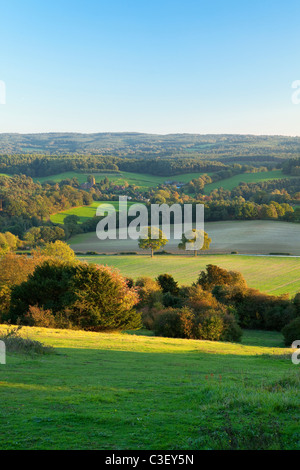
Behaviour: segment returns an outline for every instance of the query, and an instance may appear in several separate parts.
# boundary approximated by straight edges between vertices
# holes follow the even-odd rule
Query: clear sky
[[[10,0],[1,3],[0,50],[0,80],[6,83],[6,105],[0,104],[0,132],[46,132],[53,131],[84,132],[131,131],[155,133],[242,133],[300,135],[300,105],[292,104],[292,82],[300,79],[300,0],[248,0],[244,1],[224,0],[80,0]]]

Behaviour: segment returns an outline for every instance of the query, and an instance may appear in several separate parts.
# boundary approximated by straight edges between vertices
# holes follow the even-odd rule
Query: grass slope
[[[120,270],[123,275],[135,278],[142,276],[149,276],[153,278],[157,277],[160,273],[167,273],[172,274],[179,283],[187,285],[195,282],[200,271],[204,269],[207,264],[214,264],[229,270],[235,270],[241,272],[244,276],[249,286],[271,294],[277,295],[285,293],[294,294],[300,291],[300,279],[299,258],[271,257],[257,257],[233,255],[200,255],[196,258],[192,256],[157,256],[152,259],[147,256],[132,255],[128,256],[107,256],[81,256],[78,258],[99,264],[103,264],[114,267]]]
[[[6,366],[2,365],[0,386],[1,414],[0,449],[107,449],[111,450],[160,449],[262,449],[275,448],[294,449],[299,447],[299,369],[291,362],[289,350],[281,348],[281,334],[266,332],[246,332],[243,344],[218,343],[164,338],[127,334],[105,334],[76,331],[27,328],[27,334],[56,348],[59,355],[50,355],[37,359],[9,353]]]
[[[50,220],[54,223],[63,224],[66,216],[71,215],[77,215],[80,219],[80,224],[86,220],[95,216],[97,209],[100,204],[110,204],[114,206],[117,213],[119,209],[119,201],[96,201],[91,204],[92,205],[72,208],[62,212],[59,212],[50,216]],[[128,207],[135,203],[128,201]]]
[[[226,190],[231,190],[237,186],[242,182],[249,183],[255,183],[277,179],[290,178],[290,176],[283,174],[281,170],[273,170],[271,171],[255,173],[247,173],[236,175],[230,178],[225,179],[206,185],[204,189],[205,194],[209,194],[212,190],[223,187]]]

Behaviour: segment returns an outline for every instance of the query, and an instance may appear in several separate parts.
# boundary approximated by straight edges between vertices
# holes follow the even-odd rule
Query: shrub
[[[68,307],[70,311],[70,317],[72,324],[81,328],[97,331],[108,329],[135,329],[141,327],[141,321],[140,314],[135,311],[134,308],[138,301],[138,295],[134,289],[129,289],[125,279],[121,276],[119,272],[111,270],[109,267],[97,265],[90,265],[85,262],[77,266],[76,272],[72,284],[72,289],[76,298],[75,302]]]
[[[263,329],[281,331],[281,329],[298,315],[296,300],[291,302],[286,295],[274,296],[262,293],[257,290],[249,288],[243,289],[238,286],[215,286],[212,292],[218,301],[226,305],[233,305],[236,310],[237,316],[242,327],[252,329]]]
[[[197,313],[201,313],[210,309],[214,308],[218,308],[220,304],[219,303],[212,293],[203,290],[203,288],[199,285],[197,285],[190,288],[189,287],[187,303],[189,307],[193,309]]]
[[[144,308],[142,311],[141,315],[143,327],[149,330],[154,330],[154,327],[155,323],[164,310],[164,305],[158,303],[154,305],[152,309]]]
[[[291,346],[294,341],[299,340],[300,340],[300,316],[289,323],[282,329],[282,333],[284,337],[284,341],[286,346]]]
[[[180,312],[181,330],[184,338],[188,338],[190,339],[194,338],[194,328],[195,316],[193,312],[189,308],[185,307],[180,310]]]
[[[146,306],[152,308],[154,304],[158,302],[162,303],[163,297],[162,290],[158,283],[154,280],[149,277],[142,277],[136,280],[136,285],[135,283],[139,297],[139,301],[138,306],[141,308]]]
[[[29,306],[29,310],[26,316],[25,317],[28,322],[29,326],[34,326],[50,328],[55,328],[56,324],[55,318],[51,310],[44,310],[41,306],[41,308],[37,305],[33,306]]]
[[[19,318],[22,323],[29,309],[30,305],[37,305],[46,310],[51,310],[55,316],[57,312],[62,312],[75,301],[75,295],[72,283],[77,269],[75,265],[58,261],[48,260],[41,265],[37,266],[33,274],[24,282],[12,288],[11,298],[10,319],[12,323],[17,323]]]
[[[163,295],[163,303],[165,307],[181,308],[183,305],[183,299],[170,293],[171,292],[168,292]]]
[[[180,316],[180,311],[170,308],[162,312],[157,317],[154,323],[154,327],[153,328],[156,335],[174,338],[184,338],[184,334]]]
[[[233,315],[229,313],[225,314],[223,318],[224,326],[224,331],[223,331],[220,339],[223,341],[236,342],[240,342],[243,334],[242,330],[238,324],[234,315]]]
[[[201,317],[197,317],[196,324],[194,328],[195,336],[197,339],[214,341],[219,341],[224,331],[224,322],[221,315],[213,310],[207,313]]]
[[[176,296],[179,292],[179,289],[178,284],[171,275],[167,274],[162,274],[158,276],[157,281],[161,288],[164,294],[169,293]]]
[[[130,289],[134,287],[134,280],[131,278],[126,278],[125,281],[126,279],[126,283],[128,287],[129,289],[130,287]]]
[[[185,307],[180,309],[176,309],[170,308],[159,311],[151,311],[147,318],[151,317],[152,322],[151,327],[154,331],[156,335],[161,336],[177,338],[182,338],[217,341],[231,341],[236,342],[240,341],[242,334],[242,330],[238,325],[235,316],[226,309],[213,310],[209,310],[199,315],[189,308]]]

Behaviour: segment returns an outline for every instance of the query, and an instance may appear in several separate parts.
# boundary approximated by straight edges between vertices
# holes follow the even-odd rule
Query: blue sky
[[[300,106],[292,103],[292,82],[300,79],[300,26],[300,1],[265,0],[241,1],[164,0],[56,1],[11,0],[1,4],[0,53],[0,79],[6,83],[6,105],[0,105],[0,132],[46,132],[53,131],[84,132],[131,131],[155,133],[240,133],[300,135]]]

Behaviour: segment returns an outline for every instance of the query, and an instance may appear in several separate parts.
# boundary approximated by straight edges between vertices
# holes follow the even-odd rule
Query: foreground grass
[[[175,449],[298,448],[300,440],[299,427],[299,369],[291,363],[289,350],[282,348],[281,334],[266,332],[246,332],[243,345],[171,339],[132,334],[105,334],[77,331],[28,328],[25,334],[56,348],[57,354],[34,359],[15,354],[8,354],[7,365],[0,365],[1,432],[0,449]]]
[[[285,293],[292,295],[300,291],[300,281],[299,258],[269,257],[257,257],[234,255],[200,255],[196,258],[192,256],[156,256],[152,259],[144,255],[124,255],[112,256],[106,255],[100,256],[79,256],[80,260],[111,266],[120,270],[123,275],[135,278],[142,276],[148,276],[154,278],[163,273],[167,273],[172,274],[179,284],[187,285],[196,281],[201,270],[205,269],[207,264],[214,264],[226,269],[239,271],[243,274],[249,286],[271,294],[277,295]]]

